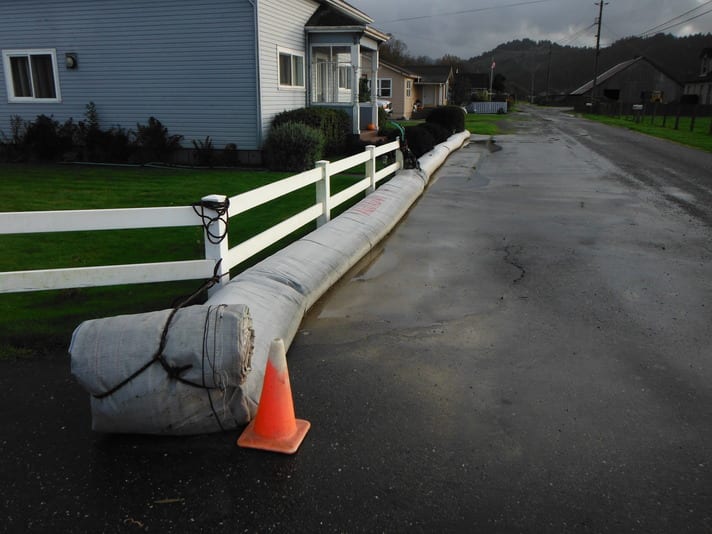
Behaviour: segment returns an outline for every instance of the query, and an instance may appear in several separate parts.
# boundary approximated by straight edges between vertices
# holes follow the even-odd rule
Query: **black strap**
[[[106,398],[122,388],[142,373],[152,365],[158,362],[166,372],[169,378],[190,386],[203,389],[207,389],[203,379],[203,384],[199,384],[185,379],[180,376],[192,367],[192,365],[178,366],[171,365],[166,359],[163,353],[167,340],[167,336],[170,325],[178,310],[189,304],[203,292],[216,284],[220,281],[219,269],[222,260],[219,260],[215,266],[213,276],[207,280],[194,292],[182,301],[173,307],[163,327],[158,349],[151,358],[151,359],[129,376],[108,390],[99,394],[92,395],[94,398],[101,399]],[[207,327],[208,323],[207,319],[204,327]],[[206,348],[204,343],[203,350],[205,353]],[[207,313],[210,314],[210,306]]]

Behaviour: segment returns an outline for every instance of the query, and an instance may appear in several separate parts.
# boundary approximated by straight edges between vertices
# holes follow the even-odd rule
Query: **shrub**
[[[102,130],[100,126],[99,117],[95,103],[91,101],[85,106],[85,121],[80,121],[75,136],[75,145],[82,150],[85,161],[98,162],[123,163],[128,162],[135,147],[131,141],[132,132],[117,126],[112,127],[107,130]]]
[[[225,145],[222,156],[224,164],[228,166],[237,166],[239,163],[239,157],[237,144],[233,143],[229,143]]]
[[[410,126],[405,128],[406,139],[409,148],[418,158],[433,149],[436,143],[432,135],[424,125],[418,125],[416,126]]]
[[[420,125],[420,126],[426,129],[433,137],[436,144],[441,143],[445,141],[450,137],[451,133],[448,129],[437,123],[431,122],[427,122]]]
[[[451,136],[451,134],[464,131],[465,127],[465,113],[463,109],[458,106],[443,106],[433,109],[426,118],[426,122],[438,124],[447,129]]]
[[[86,140],[86,159],[89,161],[102,162],[121,163],[129,161],[135,148],[131,141],[131,132],[116,126],[106,130],[97,129],[88,133]]]
[[[194,147],[193,156],[195,163],[200,166],[204,166],[213,167],[215,160],[215,154],[210,136],[207,136],[204,141],[198,140],[193,140],[192,143]]]
[[[270,170],[299,172],[313,167],[316,161],[322,159],[324,147],[324,138],[318,129],[297,122],[288,122],[281,124],[273,125],[264,146],[264,155],[267,166]]]
[[[25,130],[25,123],[19,115],[13,115],[10,119],[10,136],[6,135],[5,132],[0,130],[0,161],[9,162],[13,162],[20,161],[23,157],[23,142]]]
[[[76,130],[76,126],[71,119],[62,124],[45,115],[38,115],[34,122],[26,123],[24,134],[20,143],[25,153],[29,158],[44,161],[50,161],[58,159],[62,154],[71,150],[73,146],[73,138]]]
[[[316,107],[307,107],[283,112],[274,117],[272,128],[290,122],[301,123],[316,129],[322,134],[324,142],[324,151],[329,155],[339,154],[344,150],[348,137],[351,133],[351,119],[345,111],[328,108]]]
[[[172,154],[181,147],[182,135],[169,135],[168,130],[159,120],[154,117],[150,117],[147,125],[137,124],[136,141],[139,152],[139,159],[146,161],[167,161]]]

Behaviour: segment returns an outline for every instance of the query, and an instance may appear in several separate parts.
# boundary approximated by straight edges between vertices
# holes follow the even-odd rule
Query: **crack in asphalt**
[[[523,280],[526,275],[526,269],[514,257],[515,253],[513,253],[512,248],[516,248],[518,252],[521,252],[521,247],[516,247],[509,245],[504,248],[505,256],[504,261],[508,264],[514,267],[520,271],[520,273],[518,277],[512,280],[512,284],[516,284]]]

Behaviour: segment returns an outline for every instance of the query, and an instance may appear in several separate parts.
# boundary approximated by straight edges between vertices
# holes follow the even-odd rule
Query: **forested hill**
[[[566,94],[593,78],[595,49],[563,46],[547,41],[536,42],[529,39],[508,42],[479,56],[465,60],[460,66],[470,72],[488,72],[493,59],[496,63],[495,73],[503,75],[506,79],[505,85],[509,91],[521,95],[531,94],[533,82],[534,94],[547,93],[547,75],[549,71],[549,94]],[[667,34],[660,34],[647,38],[630,37],[622,39],[600,50],[598,73],[601,73],[620,62],[642,55],[658,65],[661,69],[681,82],[693,79],[699,72],[701,51],[705,48],[712,48],[712,34],[677,37]]]

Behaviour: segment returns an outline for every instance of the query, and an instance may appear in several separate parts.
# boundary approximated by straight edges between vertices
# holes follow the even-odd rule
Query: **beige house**
[[[424,108],[443,106],[449,104],[450,93],[454,78],[453,69],[448,65],[424,65],[426,66],[406,67],[407,69],[415,72],[419,76],[416,86],[417,97],[421,102]]]
[[[397,119],[403,118],[410,119],[416,109],[429,108],[446,105],[448,104],[452,83],[454,76],[451,67],[446,65],[434,65],[403,67],[379,60],[377,88],[376,96],[380,100],[387,100],[391,102],[393,111],[392,116]]]
[[[409,119],[413,112],[415,104],[420,98],[419,91],[416,87],[416,83],[420,80],[420,76],[404,68],[380,60],[378,73],[377,96],[378,99],[391,101],[392,105],[392,117],[398,119],[402,118]]]

